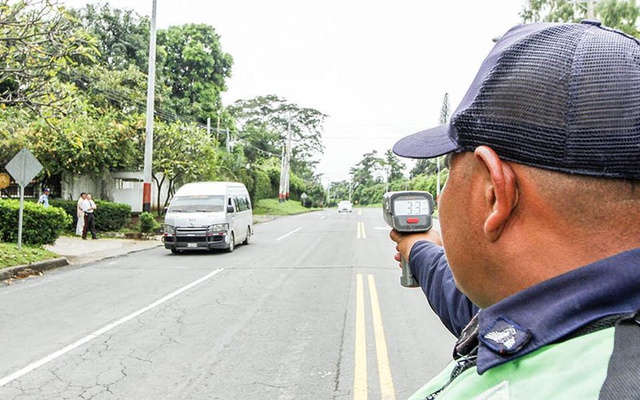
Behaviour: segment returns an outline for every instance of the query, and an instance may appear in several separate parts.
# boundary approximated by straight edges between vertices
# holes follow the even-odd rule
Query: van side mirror
[[[235,211],[233,206],[231,205],[227,205],[227,213],[233,213]]]

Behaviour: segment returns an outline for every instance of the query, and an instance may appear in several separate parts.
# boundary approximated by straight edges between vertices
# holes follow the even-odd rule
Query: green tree
[[[402,181],[405,179],[404,173],[403,172],[406,167],[406,165],[402,162],[398,156],[396,156],[390,149],[385,152],[385,167],[387,174],[388,180],[389,182]]]
[[[71,15],[57,1],[35,0],[22,0],[16,1],[0,0],[0,103],[3,107],[17,105],[39,111],[43,107],[54,107],[68,96],[68,91],[61,89],[57,82],[58,73],[72,63],[74,58],[81,57],[92,58],[95,54],[94,39],[76,26]]]
[[[187,24],[180,26],[173,26],[165,30],[158,31],[157,43],[164,55],[164,61],[159,71],[159,77],[170,89],[170,99],[172,107],[176,114],[191,121],[195,121],[201,124],[205,124],[207,119],[216,117],[222,107],[220,93],[226,90],[226,79],[231,76],[232,56],[222,51],[218,35],[213,27],[202,24]]]
[[[593,0],[589,1],[561,0],[528,0],[520,15],[524,23],[545,21],[548,22],[578,22],[583,19],[588,18],[595,18],[603,22],[604,25],[621,30],[633,36],[638,36],[638,30],[636,25],[640,11],[636,4],[636,0]]]
[[[158,188],[162,188],[164,184],[168,184],[167,196],[162,203],[159,193],[156,204],[158,210],[164,209],[167,205],[177,186],[189,182],[201,180],[216,180],[219,176],[219,169],[221,153],[214,139],[203,129],[195,125],[186,125],[182,123],[169,123],[157,122],[154,129],[154,151],[152,164],[153,178]]]
[[[410,179],[420,175],[424,175],[437,174],[437,164],[435,159],[420,159],[416,161],[414,166],[410,172]]]
[[[364,154],[360,162],[350,169],[350,174],[353,187],[353,198],[360,204],[369,204],[376,203],[380,201],[376,196],[379,189],[371,189],[375,186],[381,186],[384,194],[384,174],[385,160],[378,156],[376,149],[371,152]]]
[[[323,153],[324,149],[322,142],[323,123],[327,115],[310,108],[302,108],[281,98],[274,95],[261,96],[248,100],[238,100],[227,108],[238,124],[238,139],[252,141],[247,137],[255,134],[258,130],[262,131],[259,138],[264,142],[254,147],[269,148],[269,152],[278,154],[286,144],[289,130],[291,131],[292,143],[292,158],[291,163],[293,171],[302,175],[307,171],[311,170],[317,162],[313,159],[318,155]]]
[[[110,70],[128,70],[133,64],[141,71],[147,71],[150,28],[150,21],[148,17],[142,17],[132,10],[124,10],[111,8],[109,4],[99,5],[88,4],[83,8],[70,11],[84,29],[97,39],[97,47],[100,55],[94,60],[100,65]]]

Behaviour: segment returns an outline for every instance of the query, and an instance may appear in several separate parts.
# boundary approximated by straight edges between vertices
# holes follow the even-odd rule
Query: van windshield
[[[206,195],[194,195],[190,196],[182,196],[174,198],[167,212],[220,212],[224,211],[225,200],[224,196],[218,195],[214,196]]]

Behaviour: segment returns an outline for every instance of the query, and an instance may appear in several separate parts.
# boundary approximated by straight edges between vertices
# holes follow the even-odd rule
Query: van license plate
[[[187,247],[190,248],[195,248],[197,247],[197,243],[187,243]]]

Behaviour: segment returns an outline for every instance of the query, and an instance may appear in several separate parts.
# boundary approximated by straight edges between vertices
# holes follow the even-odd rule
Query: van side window
[[[250,201],[248,197],[243,195],[244,196],[239,196],[237,199],[237,203],[239,207],[239,211],[246,211],[251,209],[251,206]]]

